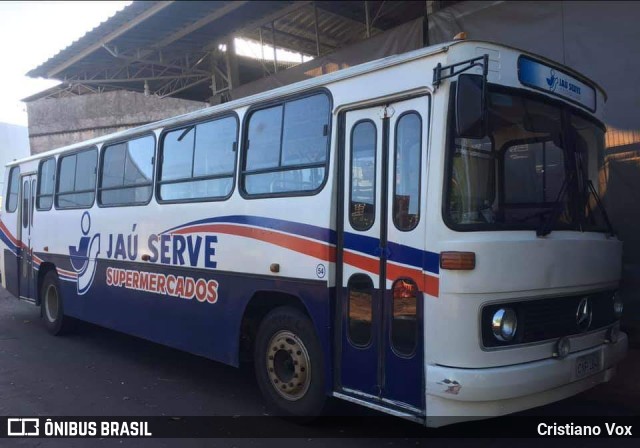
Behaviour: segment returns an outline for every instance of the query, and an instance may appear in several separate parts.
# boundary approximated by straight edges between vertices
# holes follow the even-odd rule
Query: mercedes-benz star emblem
[[[587,331],[592,323],[592,309],[588,297],[584,297],[580,302],[577,309],[576,314],[576,323],[578,327],[581,331]]]

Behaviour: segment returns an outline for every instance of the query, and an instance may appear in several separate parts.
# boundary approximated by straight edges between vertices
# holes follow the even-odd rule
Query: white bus
[[[604,146],[602,116],[605,94],[596,84],[571,69],[523,51],[490,43],[461,40],[389,57],[199,111],[28,157],[8,164],[4,211],[0,227],[2,284],[17,297],[41,307],[44,324],[53,335],[67,331],[75,320],[87,321],[236,366],[245,354],[253,358],[258,383],[269,404],[280,414],[313,416],[320,413],[329,395],[433,426],[468,419],[506,414],[560,400],[609,380],[627,348],[627,336],[618,329],[623,305],[617,293],[621,264],[621,243],[614,235],[594,186]]]

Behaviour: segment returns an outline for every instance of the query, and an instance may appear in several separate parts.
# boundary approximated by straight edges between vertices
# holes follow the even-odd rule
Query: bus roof
[[[152,131],[158,128],[167,127],[188,120],[196,120],[246,106],[282,96],[294,94],[335,82],[411,61],[447,51],[451,46],[468,43],[486,43],[514,50],[526,54],[533,55],[537,58],[552,65],[563,69],[569,73],[590,83],[602,93],[606,102],[606,93],[602,87],[592,80],[580,73],[570,68],[549,59],[512,46],[487,41],[473,40],[456,40],[418,49],[408,52],[379,59],[316,77],[266,91],[220,104],[124,130],[68,145],[9,162],[6,166],[13,166],[23,163],[98,144],[107,141],[126,138],[126,137]]]

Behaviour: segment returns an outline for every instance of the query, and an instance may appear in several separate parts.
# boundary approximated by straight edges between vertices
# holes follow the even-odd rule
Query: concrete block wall
[[[160,98],[129,91],[113,91],[101,93],[62,98],[50,98],[40,99],[27,103],[29,138],[32,155],[70,144],[186,113],[207,107],[208,103],[172,98]]]

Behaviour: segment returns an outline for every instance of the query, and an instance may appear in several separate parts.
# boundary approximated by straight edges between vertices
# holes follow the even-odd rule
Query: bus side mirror
[[[484,77],[480,75],[468,74],[460,74],[458,78],[456,90],[456,128],[458,136],[464,138],[481,139],[486,136],[486,118],[485,85],[486,81]]]

